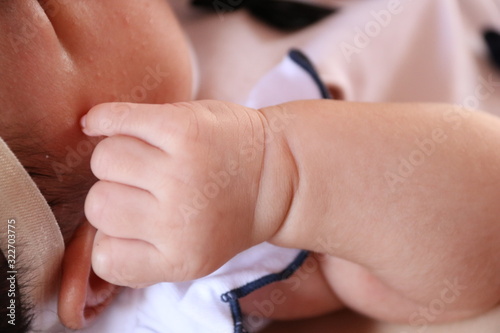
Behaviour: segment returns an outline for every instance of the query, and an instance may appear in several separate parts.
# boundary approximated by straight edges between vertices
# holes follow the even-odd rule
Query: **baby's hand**
[[[84,132],[90,136],[107,136],[97,146],[92,156],[91,169],[99,181],[91,189],[86,200],[85,211],[89,222],[98,229],[94,244],[92,260],[94,271],[107,281],[120,285],[139,287],[165,281],[182,281],[202,277],[214,271],[239,252],[272,237],[285,217],[289,203],[292,188],[286,160],[278,130],[270,131],[270,123],[260,111],[225,102],[203,101],[165,105],[105,104],[94,107],[82,121]]]

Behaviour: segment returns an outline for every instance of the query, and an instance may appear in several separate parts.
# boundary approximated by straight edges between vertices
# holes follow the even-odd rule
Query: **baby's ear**
[[[62,266],[62,278],[58,306],[58,314],[61,322],[67,327],[71,329],[81,329],[85,327],[103,311],[111,302],[118,293],[120,287],[109,283],[98,277],[93,271],[91,267],[91,262],[93,243],[96,231],[88,222],[84,222],[77,230],[66,248]]]

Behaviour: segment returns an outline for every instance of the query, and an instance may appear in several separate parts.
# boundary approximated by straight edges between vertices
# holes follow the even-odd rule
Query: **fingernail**
[[[86,118],[87,116],[86,115],[82,117],[80,122],[82,129],[85,129],[86,127]]]

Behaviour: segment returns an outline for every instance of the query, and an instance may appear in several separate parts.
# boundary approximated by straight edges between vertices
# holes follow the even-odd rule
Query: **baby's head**
[[[96,142],[85,136],[80,130],[79,119],[94,105],[105,102],[120,101],[143,103],[162,103],[182,101],[190,98],[192,90],[192,68],[187,43],[166,0],[90,0],[82,1],[60,0],[0,1],[0,72],[2,76],[0,83],[0,134],[30,174],[51,206],[61,228],[66,243],[81,259],[81,250],[89,244],[74,241],[73,233],[85,221],[83,207],[86,193],[95,181],[90,171],[90,154]],[[0,317],[5,318],[5,300],[8,288],[3,278],[0,284]],[[66,256],[65,262],[80,262],[73,257]],[[63,279],[73,279],[77,274],[65,274]],[[17,324],[20,333],[22,325]],[[3,265],[2,271],[8,271]]]

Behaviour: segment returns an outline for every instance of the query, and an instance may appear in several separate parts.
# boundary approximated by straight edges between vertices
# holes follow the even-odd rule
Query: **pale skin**
[[[307,249],[323,255],[316,259],[320,267],[298,292],[289,292],[287,303],[272,315],[278,318],[295,318],[321,314],[346,306],[379,320],[407,323],[415,312],[437,297],[451,297],[446,288],[455,291],[455,297],[434,323],[458,320],[485,313],[499,303],[500,294],[500,241],[500,208],[498,204],[500,172],[500,120],[486,114],[447,105],[403,104],[368,104],[325,101],[300,101],[257,110],[223,102],[202,101],[187,103],[158,105],[104,104],[93,108],[82,121],[84,132],[90,136],[105,136],[94,152],[91,161],[92,172],[101,180],[90,190],[85,207],[88,220],[97,230],[92,257],[93,268],[100,277],[115,284],[136,287],[167,281],[184,281],[208,275],[238,253],[264,241],[286,247]],[[214,180],[213,175],[225,170],[231,177],[204,206],[195,206],[194,195]],[[401,174],[402,159],[413,161],[412,173]],[[256,299],[270,297],[271,287],[252,297]],[[242,306],[249,313],[254,303],[250,298]]]

